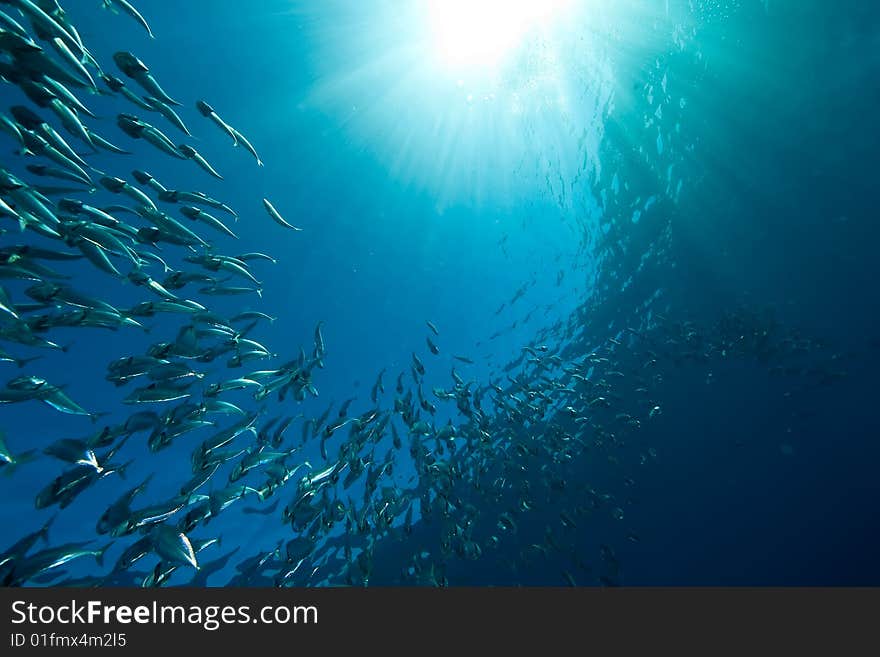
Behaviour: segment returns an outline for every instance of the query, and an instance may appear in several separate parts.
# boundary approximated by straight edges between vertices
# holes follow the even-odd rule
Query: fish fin
[[[19,465],[33,461],[38,456],[38,450],[34,449],[32,450],[28,450],[20,454],[16,458],[16,464]]]
[[[131,465],[134,461],[134,459],[128,461],[118,468],[117,472],[122,479],[125,480],[127,479],[127,475],[126,471],[129,465]]]
[[[49,537],[48,532],[51,526],[54,522],[57,517],[58,513],[55,513],[46,521],[40,530],[40,536],[43,540],[45,544],[49,542]]]
[[[93,413],[89,414],[90,420],[91,418],[92,423],[96,423],[100,418],[106,416],[110,414],[109,412],[100,412],[98,413]]]
[[[155,474],[155,472],[150,472],[144,480],[139,486],[140,490],[142,491],[146,489],[146,488],[152,480]]]
[[[101,548],[95,556],[95,559],[99,567],[103,568],[104,564],[104,556],[108,548],[114,543],[108,542],[105,546]]]
[[[16,363],[19,368],[22,368],[29,363],[38,359],[42,358],[42,355],[38,355],[36,356],[30,357],[22,359],[16,359]]]

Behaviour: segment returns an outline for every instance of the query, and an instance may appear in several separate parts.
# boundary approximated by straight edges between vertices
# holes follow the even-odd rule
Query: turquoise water
[[[236,241],[181,217],[178,206],[155,202],[226,255],[262,251],[278,262],[247,261],[262,294],[207,297],[196,283],[176,292],[227,318],[247,309],[274,316],[247,335],[278,357],[227,368],[228,353],[213,360],[182,359],[205,377],[190,386],[188,403],[203,403],[208,384],[280,367],[301,354],[310,362],[319,321],[327,349],[302,400],[254,399],[254,387],[218,397],[259,415],[257,428],[276,416],[294,418],[280,447],[288,467],[309,463],[265,500],[252,491],[192,529],[179,524],[198,498],[163,523],[193,542],[222,537],[197,555],[202,574],[181,562],[167,585],[512,584],[877,584],[877,423],[872,397],[878,350],[874,204],[880,20],[868,3],[576,1],[547,14],[479,13],[479,2],[438,33],[437,5],[426,2],[165,2],[137,2],[156,39],[129,16],[102,10],[99,2],[64,2],[65,18],[103,69],[143,94],[113,63],[114,51],[130,50],[150,68],[193,136],[116,94],[73,90],[96,116],[82,122],[131,154],[91,153],[49,109],[33,106],[14,79],[0,87],[3,111],[24,103],[49,120],[93,169],[134,182],[132,169],[148,171],[167,188],[201,191],[234,207],[239,218],[205,207],[236,233]],[[68,349],[34,349],[10,339],[13,326],[54,309],[27,307],[29,282],[4,271],[3,287],[21,312],[5,321],[2,348],[27,364],[2,363],[8,381],[27,374],[44,378],[98,418],[66,415],[35,399],[3,404],[2,428],[11,454],[37,453],[1,479],[5,545],[40,527],[55,514],[46,548],[78,541],[109,542],[94,526],[110,502],[152,475],[131,510],[169,501],[192,475],[192,451],[237,418],[209,413],[216,426],[192,429],[154,453],[144,431],[97,448],[122,445],[112,461],[131,465],[86,487],[68,506],[35,509],[35,497],[71,465],[41,452],[59,438],[86,439],[144,409],[161,413],[181,402],[130,405],[121,401],[147,377],[117,387],[105,378],[108,362],[175,340],[186,314],[135,318],[147,328],[57,327],[39,335]],[[6,584],[140,584],[172,564],[154,544],[137,563],[111,574],[118,557],[136,540],[157,535],[151,526],[111,540],[103,566],[88,556],[21,582],[28,560],[21,554]],[[311,486],[302,476],[355,458],[339,450],[356,438],[349,423],[322,444],[319,430],[302,442],[304,419],[335,421],[344,401],[353,398],[346,417],[362,419],[364,474],[351,485]],[[39,262],[72,277],[62,282],[122,310],[159,296],[80,260]],[[223,181],[125,134],[115,124],[119,112],[134,113],[179,143],[192,144],[223,175]],[[78,252],[3,215],[2,243]],[[3,133],[3,167],[30,185],[77,185],[33,176],[14,139]],[[254,144],[264,167],[194,108],[201,98]],[[97,207],[136,203],[98,187],[97,192],[44,190],[51,203],[70,196]],[[304,526],[284,520],[282,509],[315,490]],[[198,271],[178,245],[155,251],[175,269]],[[217,496],[241,455],[227,462],[198,493]],[[345,512],[318,528],[308,514],[333,501]],[[270,220],[260,202],[265,196],[300,233]],[[388,458],[393,466],[365,496],[365,479]],[[12,3],[2,7],[56,57]],[[302,564],[286,542],[312,536]],[[499,32],[508,37],[490,62],[481,56]],[[255,450],[258,438],[245,432],[229,448]],[[114,217],[137,227],[148,224],[130,212],[110,209]],[[262,487],[265,465],[235,483]],[[401,410],[410,391],[424,428]],[[148,260],[142,270],[162,282],[163,266]],[[277,548],[281,550],[255,569],[251,559]],[[6,48],[2,60],[20,72],[22,64]],[[424,376],[411,373],[414,353],[425,366]],[[124,277],[132,262],[110,255]],[[370,398],[381,370],[385,390]],[[437,398],[436,387],[465,401]],[[440,432],[451,421],[455,440]]]

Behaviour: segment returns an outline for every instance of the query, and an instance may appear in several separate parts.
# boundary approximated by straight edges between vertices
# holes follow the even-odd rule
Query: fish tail
[[[99,412],[97,413],[90,413],[89,416],[93,423],[97,422],[97,420],[101,418],[110,414],[109,412]]]
[[[95,559],[99,567],[103,568],[104,564],[104,556],[107,550],[112,544],[112,542],[109,542],[103,547],[95,554]]]
[[[33,450],[28,450],[20,454],[16,457],[16,465],[21,465],[33,461],[37,456],[39,452],[35,449],[31,449]]]
[[[38,359],[42,358],[42,355],[37,355],[29,358],[17,359],[16,363],[19,368],[22,368],[29,363]]]
[[[57,513],[51,516],[44,524],[40,530],[40,536],[43,540],[45,544],[49,542],[49,529],[54,522],[57,517]]]
[[[129,460],[118,468],[117,472],[123,480],[127,480],[127,474],[126,472],[128,467],[134,460]]]

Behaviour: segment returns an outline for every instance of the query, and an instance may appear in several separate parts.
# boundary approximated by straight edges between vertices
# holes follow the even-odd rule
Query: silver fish
[[[303,229],[293,225],[284,220],[284,219],[267,198],[262,198],[263,204],[270,217],[280,225],[295,231],[302,231]]]

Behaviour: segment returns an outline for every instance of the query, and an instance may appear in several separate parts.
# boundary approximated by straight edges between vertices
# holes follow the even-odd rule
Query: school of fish
[[[0,359],[19,372],[0,388],[0,404],[44,404],[38,409],[92,418],[95,431],[84,438],[57,437],[15,452],[0,438],[0,465],[11,477],[24,476],[34,458],[58,461],[59,475],[45,482],[33,505],[47,516],[42,528],[0,546],[0,583],[5,586],[300,586],[385,583],[446,586],[451,562],[497,559],[515,573],[552,554],[568,565],[551,584],[619,584],[620,565],[614,544],[600,540],[595,555],[580,545],[577,531],[598,514],[625,525],[637,468],[657,459],[656,449],[638,436],[662,412],[663,371],[683,363],[740,357],[799,373],[812,367],[817,386],[841,374],[802,363],[824,348],[744,307],[708,326],[657,316],[639,326],[619,329],[585,349],[576,321],[546,327],[493,380],[479,381],[465,373],[474,360],[466,355],[445,357],[442,328],[429,320],[406,369],[378,371],[368,398],[331,402],[318,417],[305,417],[296,404],[317,395],[320,371],[331,367],[320,320],[310,344],[286,355],[254,337],[272,315],[245,309],[231,316],[212,310],[212,297],[261,297],[259,269],[276,263],[271,253],[238,253],[234,225],[246,205],[274,230],[304,231],[268,199],[214,198],[137,167],[137,149],[156,149],[167,158],[190,161],[206,176],[223,181],[223,169],[186,142],[201,129],[219,130],[263,168],[258,150],[221,109],[163,86],[138,54],[120,50],[107,62],[98,62],[56,0],[0,1],[0,79],[19,88],[31,103],[0,110],[0,126],[17,144],[18,156],[0,166],[0,341]],[[175,321],[174,332],[144,350],[106,363],[106,381],[127,391],[123,402],[131,408],[124,423],[102,424],[106,409],[86,409],[77,402],[76,390],[39,376],[39,357],[18,357],[16,346],[62,353],[74,348],[53,336],[57,327],[148,332],[145,320],[159,316]],[[191,478],[180,482],[175,494],[154,505],[139,502],[153,479],[125,483],[125,447],[143,439],[152,453],[172,449],[191,465]],[[210,522],[221,514],[275,516],[288,537],[268,547],[235,544],[225,554]],[[107,505],[93,510],[94,536],[60,546],[51,542],[51,522],[92,486],[107,490]],[[130,286],[131,306],[121,308],[101,298],[101,289],[80,288],[75,271],[84,265]],[[103,6],[135,21],[152,37],[147,19],[127,0],[103,0]],[[119,110],[113,118],[98,118],[87,106],[92,93],[115,99]],[[112,153],[119,169],[96,171],[83,151]],[[93,574],[72,578],[65,567],[93,559]],[[593,483],[583,474],[596,462],[610,472]],[[638,528],[626,526],[627,541],[639,542]],[[231,566],[236,574],[221,581],[213,576]],[[320,459],[301,457],[306,447],[316,447]],[[513,306],[529,287],[526,283],[506,305]]]

